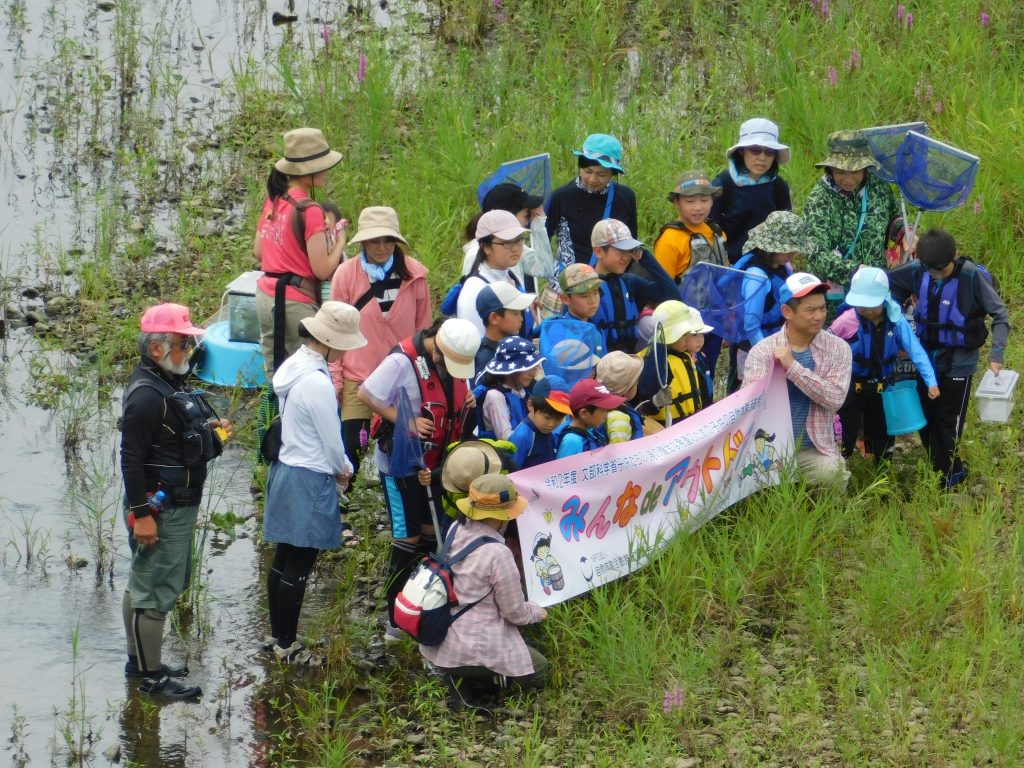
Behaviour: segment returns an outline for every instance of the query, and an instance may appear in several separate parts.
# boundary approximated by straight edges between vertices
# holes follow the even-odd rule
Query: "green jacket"
[[[817,248],[816,253],[808,255],[807,270],[822,280],[829,280],[848,289],[852,273],[862,264],[886,269],[885,250],[889,224],[899,213],[898,203],[890,185],[869,172],[864,190],[867,196],[867,210],[863,227],[853,252],[848,258],[835,254],[836,249],[845,254],[856,234],[862,211],[861,195],[849,196],[841,194],[823,178],[819,179],[806,199],[803,210],[803,218],[809,235]]]

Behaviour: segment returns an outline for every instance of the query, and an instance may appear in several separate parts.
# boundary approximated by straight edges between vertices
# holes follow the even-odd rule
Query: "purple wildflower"
[[[849,62],[849,67],[851,71],[855,69],[859,66],[860,62],[860,55],[858,50],[855,48],[851,50]]]
[[[820,11],[823,17],[827,19],[830,15],[830,8],[828,0],[821,0]]]
[[[495,10],[497,11],[501,11],[502,9],[502,5],[501,0],[492,0],[492,4]]]
[[[328,23],[324,23],[321,32],[321,36],[324,42],[325,46],[329,44],[330,36],[330,31]]]
[[[983,201],[983,196],[979,196],[974,203],[973,210],[975,215],[979,215],[981,213]]]
[[[361,427],[359,434],[359,445],[361,450],[366,450],[368,446],[368,442],[369,436],[367,431],[365,427]]]
[[[982,11],[979,15],[979,21],[980,25],[984,28],[988,27],[990,23],[990,17],[988,13]]]
[[[364,53],[360,53],[357,72],[357,81],[360,85],[364,82],[367,70],[367,58]]]
[[[909,12],[905,14],[905,19],[906,28],[908,31],[911,29],[913,22],[913,14]]]
[[[896,17],[898,22],[903,22],[904,18],[906,14],[906,7],[902,3],[897,5]]]
[[[829,66],[828,71],[827,78],[830,86],[834,87],[837,85],[837,81],[838,77],[836,68],[833,66]]]

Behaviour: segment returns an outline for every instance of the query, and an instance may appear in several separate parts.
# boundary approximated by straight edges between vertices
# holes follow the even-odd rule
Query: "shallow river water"
[[[107,764],[103,753],[120,745],[122,758],[147,766],[245,766],[266,763],[266,743],[273,728],[258,690],[267,673],[255,645],[265,629],[260,556],[252,540],[251,466],[248,452],[232,445],[213,467],[206,491],[211,511],[251,519],[205,537],[203,579],[206,591],[194,622],[164,644],[167,660],[189,660],[191,679],[205,689],[200,704],[156,705],[140,696],[122,674],[125,657],[120,605],[128,564],[128,543],[119,519],[121,485],[117,465],[116,398],[97,398],[98,387],[72,355],[42,351],[32,332],[15,320],[0,344],[0,591],[4,605],[0,650],[0,727],[7,764],[61,764],[85,751],[84,764]],[[203,137],[232,112],[232,68],[264,65],[281,45],[308,45],[339,3],[299,3],[297,25],[278,27],[271,24],[272,11],[287,12],[287,0],[148,0],[138,3],[85,0],[14,0],[4,4],[0,48],[0,186],[5,192],[0,212],[0,306],[17,315],[42,305],[31,287],[74,278],[65,265],[68,253],[88,256],[103,227],[98,194],[112,184],[110,156],[117,151],[117,88],[126,50],[135,54],[139,94],[160,77],[175,88],[150,88],[160,94],[153,112],[168,132],[158,142],[190,161],[189,136]],[[98,574],[84,518],[90,508],[113,529],[112,570]],[[38,397],[42,370],[62,372],[70,380],[69,394],[43,408]],[[156,238],[173,242],[176,212],[171,204],[146,223]],[[314,586],[307,602],[326,601],[333,585]],[[75,102],[72,95],[88,96],[87,80],[111,92]],[[125,178],[122,188],[130,207],[133,183]],[[372,17],[377,24],[390,22],[378,6]],[[88,560],[82,568],[67,564],[68,557]]]

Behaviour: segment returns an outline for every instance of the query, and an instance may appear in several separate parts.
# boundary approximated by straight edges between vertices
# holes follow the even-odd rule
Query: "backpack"
[[[443,642],[452,623],[484,598],[465,606],[453,614],[451,610],[459,606],[454,586],[454,576],[452,566],[483,545],[498,542],[492,538],[481,536],[471,542],[452,557],[448,553],[458,527],[457,522],[451,528],[439,553],[430,553],[423,557],[419,565],[412,573],[396,599],[394,609],[394,618],[396,625],[424,646],[437,646]]]
[[[260,440],[258,458],[259,462],[268,465],[278,460],[282,444],[282,421],[283,409],[279,409],[279,401],[276,394],[268,390],[265,412],[263,402],[260,403],[261,418],[260,423],[266,425]],[[269,424],[264,420],[269,417]]]

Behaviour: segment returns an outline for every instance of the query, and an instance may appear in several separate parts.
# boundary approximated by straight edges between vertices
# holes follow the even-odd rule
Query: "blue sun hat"
[[[623,147],[620,141],[613,136],[605,134],[590,134],[585,140],[580,150],[574,150],[573,154],[596,162],[604,167],[619,173],[626,173],[621,166]]]
[[[889,281],[885,271],[879,268],[861,265],[851,279],[850,288],[845,298],[846,303],[852,307],[873,308],[884,306],[890,320],[895,321],[901,313],[898,305],[891,299]]]
[[[483,372],[501,376],[535,369],[546,359],[541,356],[532,342],[522,337],[516,336],[510,336],[501,340],[493,358],[486,366]]]

